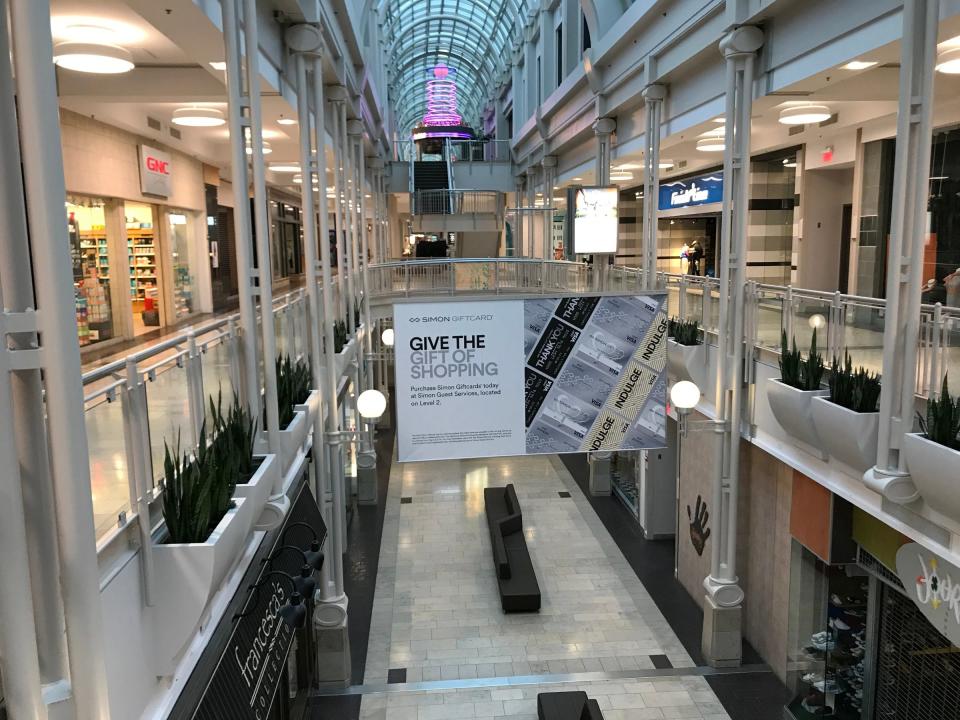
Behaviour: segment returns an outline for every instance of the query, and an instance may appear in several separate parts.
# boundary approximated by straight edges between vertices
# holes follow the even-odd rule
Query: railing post
[[[154,479],[152,475],[152,455],[150,445],[148,408],[146,386],[134,360],[129,357],[126,362],[126,383],[122,397],[121,406],[124,428],[124,435],[131,500],[131,509],[136,511],[141,554],[141,576],[145,606],[153,607],[153,566],[150,510],[149,506]],[[179,442],[175,450],[179,452]]]
[[[931,326],[932,332],[930,371],[927,379],[925,391],[928,397],[940,392],[941,382],[941,352],[945,345],[943,341],[944,322],[942,303],[935,303]]]
[[[844,337],[844,316],[842,300],[840,291],[836,291],[832,297],[831,306],[831,315],[829,323],[830,345],[831,357],[826,359],[829,361],[835,358],[842,361],[844,352],[844,345],[843,341]]]
[[[686,318],[686,300],[688,279],[686,275],[681,275],[679,282],[678,311],[678,316],[682,322]]]
[[[410,291],[410,279],[411,267],[409,262],[404,265],[405,283],[405,296],[409,297]]]
[[[498,260],[494,260],[494,282],[495,294],[499,295],[500,293],[499,271],[500,263]]]
[[[205,417],[205,408],[203,394],[202,365],[194,331],[191,327],[187,333],[187,353],[184,365],[187,378],[188,402],[194,446],[199,444],[201,430],[203,426]]]
[[[788,343],[791,343],[793,339],[794,323],[794,302],[793,285],[788,285],[786,289],[786,293],[783,300],[781,324],[782,329],[786,334]]]

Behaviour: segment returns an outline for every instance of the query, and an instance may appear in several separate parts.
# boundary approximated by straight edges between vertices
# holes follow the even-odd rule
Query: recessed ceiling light
[[[226,61],[212,61],[208,63],[214,70],[221,71],[226,71]]]
[[[715,118],[711,122],[717,123],[721,123],[721,124],[725,123],[725,119],[724,115],[719,117]]]
[[[174,111],[172,121],[176,125],[188,127],[213,127],[224,125],[226,121],[222,112],[216,108],[204,107],[192,107],[188,108],[181,108]]]
[[[131,52],[116,45],[101,43],[64,42],[57,44],[54,48],[53,60],[56,65],[65,69],[81,72],[100,74],[122,74],[135,68]]]
[[[841,66],[841,69],[853,71],[863,70],[874,66],[878,64],[876,61],[855,60],[847,63]]]
[[[709,152],[721,152],[725,150],[725,145],[724,138],[720,137],[709,137],[698,140],[696,144],[696,148],[698,151]]]
[[[784,158],[782,162],[783,166],[789,168],[796,168],[797,164],[796,159],[792,158]]]
[[[725,127],[721,127],[719,128],[715,128],[701,133],[699,137],[724,137],[726,133]]]
[[[281,114],[277,121],[280,125],[290,125],[297,124],[297,120],[293,118],[287,117]]]
[[[801,125],[822,122],[829,119],[832,113],[829,107],[825,105],[811,103],[787,107],[780,111],[779,122],[786,125]]]
[[[614,172],[610,174],[610,180],[619,182],[624,181],[629,181],[633,179],[633,174],[628,172]]]
[[[658,169],[671,169],[674,165],[674,161],[667,159],[660,159],[658,165]]]
[[[636,163],[625,163],[615,167],[616,170],[628,171],[633,170],[638,170],[643,168],[644,166],[640,164]]]
[[[935,69],[939,72],[946,74],[960,74],[960,47],[954,47],[940,52],[937,57],[937,63]]]
[[[573,176],[572,181],[580,181],[583,179],[580,177],[574,177]]]
[[[269,170],[280,173],[300,173],[300,167],[298,163],[282,162],[269,164]]]
[[[262,145],[263,147],[262,151],[264,155],[272,153],[272,148],[267,141],[263,141]],[[246,146],[246,155],[253,155],[253,150],[252,145],[248,143]]]

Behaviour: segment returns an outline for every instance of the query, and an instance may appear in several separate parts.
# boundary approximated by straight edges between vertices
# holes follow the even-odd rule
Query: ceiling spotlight
[[[828,106],[819,104],[806,104],[787,107],[780,111],[779,122],[786,125],[802,125],[821,122],[830,119],[832,112]]]
[[[283,173],[300,173],[300,168],[299,164],[286,162],[277,162],[269,165],[269,169],[274,172]]]
[[[946,74],[960,74],[960,47],[954,47],[939,52],[937,58],[937,63],[935,67],[936,71]]]
[[[869,61],[855,60],[841,66],[841,69],[853,71],[863,70],[874,66],[878,64],[876,61]]]
[[[174,125],[189,127],[214,127],[226,124],[223,112],[215,108],[205,107],[192,107],[188,108],[182,108],[174,110],[172,121]]]
[[[264,155],[272,153],[272,147],[267,141],[263,141],[262,144],[263,148],[262,151]],[[252,145],[248,142],[246,146],[246,155],[253,155],[253,149]]]
[[[297,120],[293,118],[287,117],[281,114],[277,121],[278,124],[283,125],[292,125],[297,124]]]
[[[81,72],[100,74],[120,74],[130,71],[135,67],[132,55],[129,51],[119,46],[103,43],[75,42],[64,42],[57,44],[54,48],[53,60],[56,65],[65,69]]]
[[[709,152],[721,152],[725,150],[725,143],[723,137],[710,137],[706,138],[703,138],[697,141],[696,148],[698,151]]]
[[[208,63],[214,70],[221,71],[226,71],[226,61],[212,61]]]

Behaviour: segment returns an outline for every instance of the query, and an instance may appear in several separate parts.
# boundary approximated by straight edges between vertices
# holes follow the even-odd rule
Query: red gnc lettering
[[[169,163],[150,156],[146,156],[145,163],[148,170],[162,174],[169,174]]]

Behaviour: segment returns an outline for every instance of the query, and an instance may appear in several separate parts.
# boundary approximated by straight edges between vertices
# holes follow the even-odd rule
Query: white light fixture
[[[945,50],[938,53],[935,69],[939,72],[946,74],[960,74],[960,47],[953,47]]]
[[[292,125],[297,124],[297,120],[293,118],[287,117],[281,114],[277,121],[278,124],[283,125]]]
[[[272,153],[272,148],[266,140],[262,142],[263,147],[262,151],[264,155]],[[246,155],[253,155],[253,150],[252,145],[248,142],[246,146]]]
[[[208,63],[214,70],[221,71],[226,71],[226,61],[212,61]]]
[[[853,71],[857,71],[867,69],[878,64],[876,61],[869,61],[855,60],[841,66],[841,69]]]
[[[381,339],[383,344],[389,347],[393,347],[395,337],[393,328],[387,328],[382,332]]]
[[[283,173],[300,173],[300,167],[298,163],[282,162],[269,164],[269,169],[274,172]]]
[[[697,141],[696,148],[698,151],[709,152],[721,152],[725,150],[724,138],[720,137],[712,137],[708,138],[703,138]]]
[[[358,411],[363,418],[370,420],[374,420],[382,416],[387,406],[387,401],[384,395],[379,390],[373,389],[368,389],[361,393],[356,400],[356,406]]]
[[[832,113],[828,106],[819,104],[806,104],[787,107],[780,111],[779,122],[786,125],[802,125],[821,122],[827,120],[831,117]]]
[[[684,380],[678,382],[673,385],[670,391],[670,401],[677,410],[687,412],[696,406],[699,401],[701,396],[701,392],[697,385],[693,382]]]
[[[54,47],[53,60],[56,65],[65,69],[81,72],[100,74],[120,74],[130,71],[135,67],[132,55],[129,51],[119,46],[103,43],[77,42],[64,42],[58,44]]]
[[[724,116],[720,116],[713,119],[712,122],[717,123],[725,123],[725,118]]]
[[[658,165],[658,169],[669,169],[673,167],[675,163],[671,160],[665,159],[660,159]]]
[[[784,158],[782,162],[783,166],[787,168],[796,168],[797,164],[796,159],[792,158]]]
[[[616,168],[614,169],[620,171],[625,171],[638,170],[643,169],[643,165],[636,163],[625,163],[614,167]]]
[[[633,180],[633,174],[629,172],[624,172],[614,172],[610,174],[610,180],[616,182],[620,182]]]
[[[708,130],[700,134],[699,137],[725,137],[726,133],[725,126]]]
[[[826,321],[825,317],[821,314],[817,313],[810,316],[808,320],[808,323],[811,328],[815,330],[819,330],[826,326]]]
[[[182,108],[174,110],[172,121],[174,125],[189,127],[214,127],[226,124],[226,122],[223,112],[215,108],[205,107],[192,107],[188,108]]]

